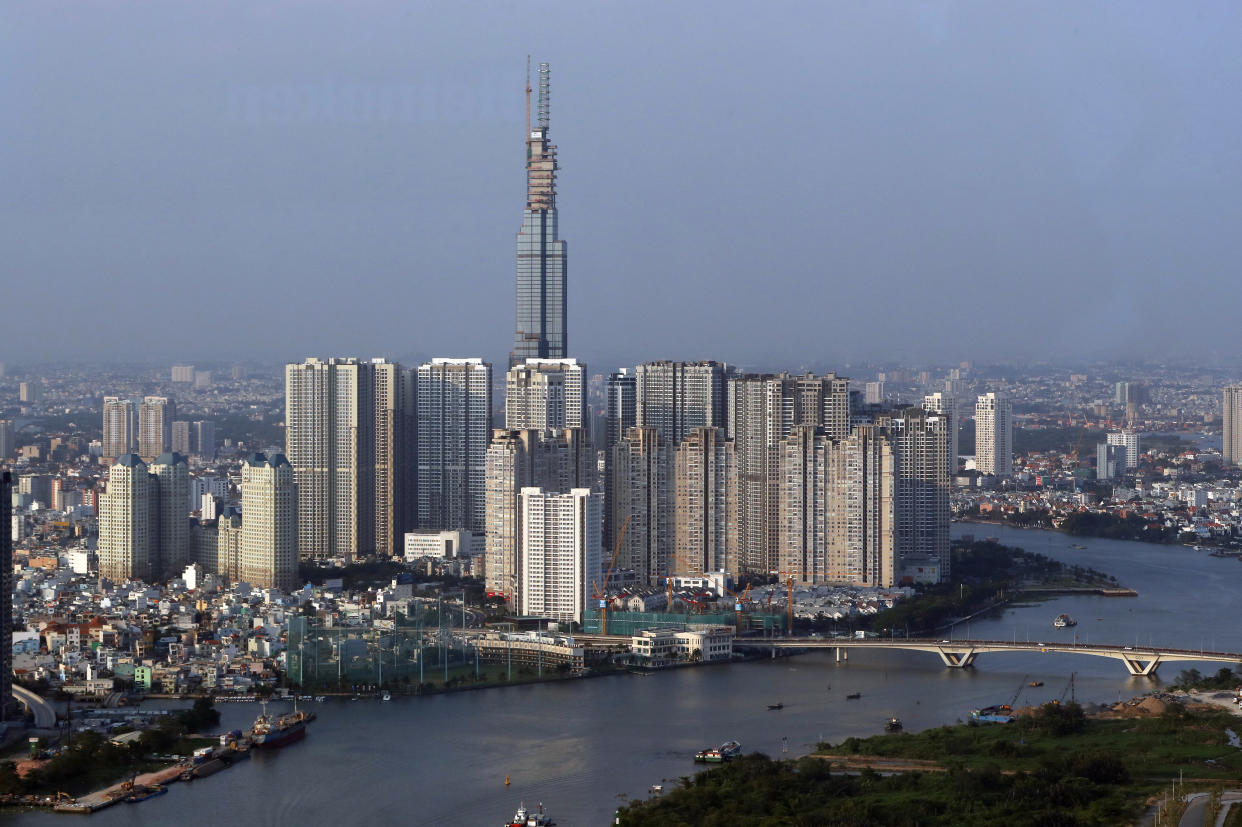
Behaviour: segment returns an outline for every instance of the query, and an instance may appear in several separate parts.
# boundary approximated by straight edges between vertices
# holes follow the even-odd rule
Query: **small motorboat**
[[[891,733],[899,732],[903,729],[903,725],[900,719],[894,717],[889,719],[885,724],[885,731]]]
[[[1037,681],[1030,681],[1027,686],[1034,687],[1042,687],[1045,682],[1036,680]]]
[[[859,699],[861,696],[861,692],[855,691],[857,692],[848,693],[846,696],[847,699]]]
[[[773,704],[769,704],[767,707],[768,710],[779,710],[783,709],[783,702],[781,703]]]

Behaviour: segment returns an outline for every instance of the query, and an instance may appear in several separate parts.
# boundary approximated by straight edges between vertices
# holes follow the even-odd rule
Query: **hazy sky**
[[[4,275],[2,360],[300,358],[307,355],[483,356],[501,364],[512,344],[514,243],[524,201],[523,78],[526,55],[552,63],[552,136],[560,149],[559,207],[569,260],[570,350],[600,368],[658,358],[718,358],[741,364],[1050,357],[1197,352],[1235,358],[1242,181],[1241,6],[1239,2],[978,2],[534,3],[290,2],[286,0],[121,2],[10,2],[0,32],[0,250]]]

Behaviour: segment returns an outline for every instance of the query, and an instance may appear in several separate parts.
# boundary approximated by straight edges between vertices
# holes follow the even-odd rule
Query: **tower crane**
[[[630,519],[629,515],[627,516],[616,542],[609,567],[604,577],[602,588],[592,581],[595,599],[599,601],[598,605],[601,613],[601,635],[607,635],[607,628],[608,610],[612,601],[607,596],[608,583],[611,578]]]
[[[1072,672],[1070,678],[1055,704],[1059,705],[1064,702],[1067,694],[1071,695],[1071,703],[1076,702],[1076,693],[1074,692],[1074,688],[1076,676],[1076,672]]]

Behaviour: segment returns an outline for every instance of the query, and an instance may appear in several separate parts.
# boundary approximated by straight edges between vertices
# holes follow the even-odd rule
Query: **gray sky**
[[[552,136],[560,148],[561,231],[569,247],[570,350],[602,368],[654,358],[720,358],[741,364],[1178,354],[1235,355],[1242,176],[1240,113],[1242,3],[1080,2],[531,3],[289,2],[39,2],[10,3],[0,35],[0,222],[6,334],[0,360],[119,358],[300,358],[306,355],[479,355],[502,363],[512,343],[514,240],[523,204],[523,75],[526,55],[552,63]]]

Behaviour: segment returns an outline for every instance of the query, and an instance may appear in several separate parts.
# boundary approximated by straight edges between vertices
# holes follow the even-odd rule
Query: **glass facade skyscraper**
[[[567,353],[566,308],[566,243],[558,238],[558,217],[555,198],[556,146],[549,143],[550,70],[547,63],[539,65],[537,123],[531,127],[529,120],[529,84],[527,88],[528,121],[526,138],[528,193],[522,226],[517,238],[515,346],[510,356],[510,366],[518,365],[528,358],[565,358]]]

